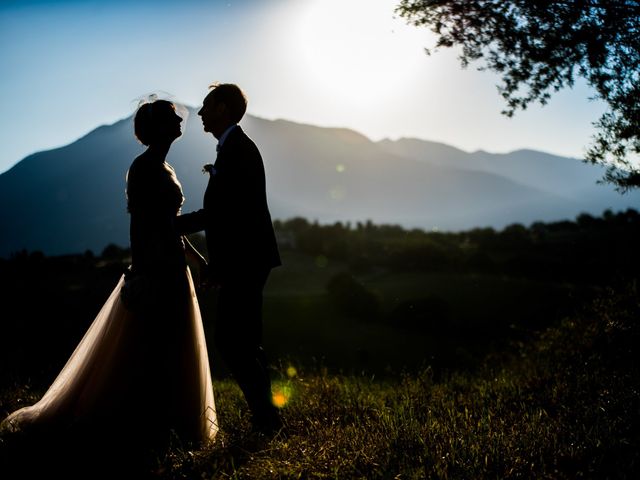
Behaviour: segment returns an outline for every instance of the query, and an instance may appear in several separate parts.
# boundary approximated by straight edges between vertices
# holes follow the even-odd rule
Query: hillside
[[[573,218],[583,212],[599,214],[606,208],[617,210],[639,203],[640,193],[620,196],[609,187],[594,185],[601,172],[593,167],[576,160],[526,150],[497,156],[480,152],[469,154],[448,146],[422,141],[373,142],[354,131],[336,128],[323,128],[280,120],[273,121],[247,116],[243,121],[243,127],[261,148],[266,166],[269,200],[273,219],[284,219],[300,216],[328,223],[339,221],[373,221],[427,229],[458,230],[481,226],[500,228],[515,222],[525,223]],[[88,248],[98,253],[109,243],[128,245],[128,222],[124,194],[126,172],[131,160],[143,150],[133,137],[131,119],[124,119],[112,125],[99,127],[70,145],[31,155],[0,176],[0,258],[20,250],[40,250],[49,255],[85,252]],[[186,133],[172,148],[169,159],[183,185],[186,201],[183,212],[200,208],[207,179],[202,173],[202,165],[215,161],[215,140],[202,132],[199,118],[193,111],[187,122]]]

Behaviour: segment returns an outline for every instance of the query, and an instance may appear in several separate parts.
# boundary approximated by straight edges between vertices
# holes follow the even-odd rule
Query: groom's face
[[[225,105],[216,101],[210,93],[204,100],[202,108],[199,110],[198,114],[202,120],[204,131],[212,133],[217,138],[223,133],[224,129],[223,125],[224,121],[224,117]]]

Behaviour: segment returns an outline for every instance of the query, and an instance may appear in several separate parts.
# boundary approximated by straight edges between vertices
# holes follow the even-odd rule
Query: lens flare
[[[328,193],[329,197],[334,201],[341,201],[345,199],[347,192],[346,194],[346,189],[343,185],[338,185],[331,189]]]
[[[286,404],[287,403],[287,399],[285,396],[283,392],[275,392],[273,395],[273,405],[279,408],[283,408]]]
[[[293,392],[292,386],[287,383],[283,383],[274,385],[272,392],[272,402],[274,406],[278,408],[284,408],[291,399]]]

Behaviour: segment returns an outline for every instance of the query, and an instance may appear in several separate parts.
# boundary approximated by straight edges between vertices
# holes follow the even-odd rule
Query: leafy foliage
[[[640,151],[640,2],[632,0],[401,0],[396,11],[414,25],[426,26],[439,36],[435,48],[461,46],[460,60],[463,66],[482,59],[485,67],[503,76],[499,91],[506,103],[505,115],[512,116],[516,110],[525,108],[532,102],[546,103],[554,91],[573,86],[576,75],[583,78],[595,89],[596,97],[608,104],[608,109],[595,124],[597,132],[587,155],[587,161],[609,164],[605,179],[614,183],[622,190],[640,186],[640,169],[631,161]]]

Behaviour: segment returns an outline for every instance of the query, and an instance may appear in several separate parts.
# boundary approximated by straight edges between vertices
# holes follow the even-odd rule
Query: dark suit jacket
[[[252,272],[263,272],[281,264],[280,258],[266,197],[265,174],[262,158],[256,145],[239,126],[232,130],[220,149],[204,195],[203,210],[179,216],[176,221],[176,227],[180,233],[190,233],[205,230],[211,273],[222,278],[237,274],[241,275]]]

